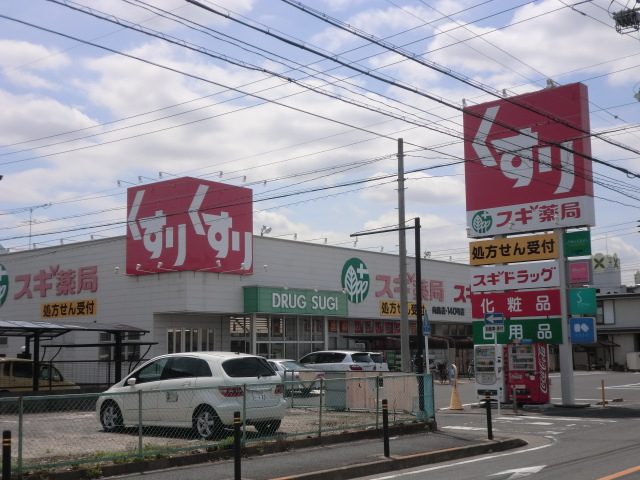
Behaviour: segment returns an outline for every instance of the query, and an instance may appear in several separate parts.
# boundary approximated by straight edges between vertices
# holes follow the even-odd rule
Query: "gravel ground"
[[[19,418],[17,414],[0,414],[0,428],[12,431],[12,462],[16,465],[20,449],[22,452],[22,468],[27,469],[100,458],[110,458],[126,455],[131,456],[137,454],[140,442],[137,428],[128,428],[124,432],[112,433],[103,431],[95,411],[53,411],[25,414],[22,423],[23,440],[21,446],[19,440]],[[375,413],[352,411],[323,410],[321,418],[317,406],[289,408],[276,438],[284,438],[294,436],[314,437],[319,435],[319,426],[322,422],[322,433],[350,431],[383,424],[381,416],[377,419]],[[142,433],[142,444],[146,455],[157,454],[169,451],[205,450],[232,436],[231,429],[222,436],[222,440],[204,441],[188,428],[144,427]],[[245,432],[249,441],[261,441],[260,436],[253,427],[248,426]],[[390,422],[415,419],[412,414],[390,415]]]

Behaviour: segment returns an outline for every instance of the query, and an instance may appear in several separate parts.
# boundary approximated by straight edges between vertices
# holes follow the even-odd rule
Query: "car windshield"
[[[372,361],[371,357],[366,353],[354,353],[351,355],[353,361],[359,363],[371,363]]]
[[[265,359],[256,357],[241,357],[228,360],[222,363],[222,367],[228,376],[233,377],[253,377],[272,376],[276,374],[274,372]]]

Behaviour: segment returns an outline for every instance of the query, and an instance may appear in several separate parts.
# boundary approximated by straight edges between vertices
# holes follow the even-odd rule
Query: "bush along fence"
[[[298,391],[283,383],[271,385],[281,400],[272,406],[263,392],[266,384],[247,384],[233,387],[179,388],[155,390],[142,384],[131,386],[130,391],[115,393],[8,397],[0,399],[0,422],[12,434],[11,463],[13,474],[43,469],[78,468],[116,462],[137,461],[165,456],[229,448],[233,445],[234,412],[240,412],[243,445],[255,442],[267,442],[296,437],[311,437],[370,428],[381,429],[383,416],[382,404],[385,399],[389,425],[435,419],[433,383],[432,375],[366,373],[360,372],[326,372],[326,376],[309,391]]]

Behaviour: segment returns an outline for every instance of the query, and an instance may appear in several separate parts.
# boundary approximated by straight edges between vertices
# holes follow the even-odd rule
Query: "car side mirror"
[[[136,379],[134,377],[130,377],[132,378],[127,379],[127,384],[130,386],[134,386],[136,383]]]

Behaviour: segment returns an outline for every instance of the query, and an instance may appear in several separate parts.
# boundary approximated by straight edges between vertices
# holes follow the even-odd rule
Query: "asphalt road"
[[[627,372],[576,372],[574,376],[575,402],[592,406],[584,408],[521,409],[515,413],[509,406],[503,406],[501,414],[492,409],[492,429],[495,437],[520,437],[529,443],[526,447],[507,452],[491,454],[386,474],[361,477],[358,480],[406,480],[419,478],[469,480],[509,480],[522,479],[543,480],[572,479],[589,480],[636,479],[640,477],[640,374]],[[463,411],[451,411],[446,408],[453,387],[436,385],[436,404],[439,409],[437,416],[439,429],[446,433],[487,432],[487,418],[482,409],[474,408],[473,383],[462,380],[457,387],[463,404]],[[552,386],[552,403],[561,403],[561,383],[558,375],[554,375]],[[606,404],[597,405],[602,402],[603,386]]]
[[[523,438],[529,444],[525,447],[500,453],[493,453],[401,471],[362,477],[361,480],[455,479],[464,480],[510,480],[531,478],[536,480],[557,479],[603,480],[640,478],[640,436],[638,427],[640,422],[640,375],[626,372],[577,372],[574,377],[575,402],[592,406],[581,408],[551,407],[544,409],[518,409],[515,413],[509,404],[492,410],[492,425],[495,438]],[[453,439],[487,439],[486,409],[479,408],[475,395],[475,382],[462,378],[456,388],[463,406],[462,410],[449,410],[453,389],[451,385],[434,385],[438,427],[445,437]],[[342,458],[346,455],[356,456],[358,462],[377,461],[380,457],[379,445],[372,447],[364,441],[360,450],[347,450],[339,445],[321,448],[325,454],[328,450],[330,461],[307,461],[309,471],[320,470],[352,462],[354,458]],[[121,478],[141,478],[153,475],[154,480],[186,480],[208,478],[212,472],[206,464],[190,467],[131,475]],[[402,454],[403,449],[415,450],[417,442],[425,442],[419,447],[426,451],[435,448],[448,448],[441,444],[429,445],[426,439],[433,440],[437,434],[392,439],[392,454]],[[266,478],[260,457],[243,460],[242,479]],[[552,375],[552,402],[560,403],[561,382],[559,375]],[[294,465],[298,458],[295,451],[281,456],[281,465]],[[233,470],[230,465],[221,478],[233,478]],[[595,404],[602,400],[603,384],[606,403],[604,407]],[[283,475],[283,468],[267,478]]]

